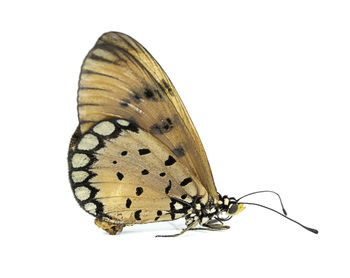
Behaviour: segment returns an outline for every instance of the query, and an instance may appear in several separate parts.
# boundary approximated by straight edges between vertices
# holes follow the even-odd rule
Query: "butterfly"
[[[109,32],[102,35],[86,57],[81,68],[78,93],[78,104],[79,124],[70,142],[68,158],[70,183],[76,200],[84,210],[95,217],[95,224],[110,234],[121,232],[125,226],[185,218],[186,228],[172,237],[194,229],[221,230],[230,228],[222,223],[244,210],[244,203],[235,198],[220,195],[217,191],[206,154],[198,134],[173,84],[157,62],[143,46],[127,35],[116,32]]]

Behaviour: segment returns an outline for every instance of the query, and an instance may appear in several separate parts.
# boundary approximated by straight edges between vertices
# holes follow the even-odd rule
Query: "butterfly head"
[[[232,216],[236,215],[245,209],[245,207],[234,198],[232,197],[230,198],[227,196],[220,197],[219,204],[220,208],[219,210],[225,213],[230,216]]]
[[[230,201],[228,209],[226,212],[228,215],[232,216],[236,215],[245,209],[245,206],[244,208],[243,204],[238,203],[235,199],[234,201]]]

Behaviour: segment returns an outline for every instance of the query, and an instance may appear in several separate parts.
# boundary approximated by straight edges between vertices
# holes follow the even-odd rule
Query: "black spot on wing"
[[[188,177],[189,178],[185,178],[180,184],[181,186],[185,186],[189,183],[192,182],[192,178]]]
[[[151,133],[154,134],[162,134],[160,126],[157,124],[155,124],[151,126],[150,129]]]
[[[153,124],[150,128],[150,132],[153,134],[163,134],[171,131],[174,126],[174,125],[170,118],[165,118],[167,119],[162,119],[157,123]]]
[[[129,208],[130,208],[130,207],[132,203],[132,201],[128,198],[126,201],[126,207]]]
[[[170,154],[168,158],[165,162],[165,166],[169,166],[173,165],[176,161]]]
[[[139,96],[141,95],[135,92],[132,92],[130,95],[131,99],[137,104],[141,102],[142,98],[143,97]]]
[[[172,150],[172,151],[176,156],[177,157],[179,158],[184,156],[185,155],[185,151],[182,146],[180,146]]]
[[[157,101],[156,95],[160,98],[158,99],[162,99],[164,97],[160,94],[159,90],[155,89],[151,89],[153,90],[147,88],[144,92],[144,95],[146,99],[153,101]]]
[[[140,156],[141,155],[145,155],[150,153],[151,151],[148,149],[140,149],[138,151]]]
[[[146,169],[142,170],[141,174],[144,175],[150,174],[148,173],[150,172]]]
[[[141,187],[137,187],[136,190],[136,195],[139,196],[143,193],[143,188]]]
[[[122,173],[118,172],[116,173],[118,174],[116,174],[119,180],[121,181],[124,177],[124,175]]]
[[[168,194],[171,188],[172,184],[171,180],[169,180],[169,182],[166,188],[165,189],[165,193]]]
[[[143,211],[141,210],[137,210],[136,212],[135,210],[134,216],[136,220],[141,220],[140,213]]]
[[[144,91],[144,94],[145,98],[151,100],[156,101],[156,99],[154,93],[151,91],[153,90],[147,89]]]

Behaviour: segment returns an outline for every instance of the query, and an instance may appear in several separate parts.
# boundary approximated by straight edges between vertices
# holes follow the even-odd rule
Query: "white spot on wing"
[[[87,200],[90,196],[91,192],[87,187],[83,186],[75,188],[74,192],[76,197],[77,197],[78,200],[83,201]]]
[[[93,131],[100,135],[105,136],[112,134],[114,132],[115,128],[114,124],[108,121],[103,121],[96,125],[93,129]]]
[[[88,203],[84,205],[84,209],[89,212],[95,215],[96,213],[96,208],[97,208],[95,204],[93,203]]]
[[[97,146],[99,142],[97,137],[91,134],[86,134],[81,140],[79,144],[78,145],[78,149],[83,150],[91,150],[95,148]]]
[[[73,182],[76,183],[83,182],[89,175],[89,173],[85,171],[73,171],[71,175]]]
[[[78,168],[86,166],[89,162],[90,161],[89,157],[85,154],[75,153],[72,158],[72,164],[73,168]]]
[[[118,119],[117,122],[119,125],[127,127],[127,125],[128,127],[130,123],[126,120],[122,119]]]

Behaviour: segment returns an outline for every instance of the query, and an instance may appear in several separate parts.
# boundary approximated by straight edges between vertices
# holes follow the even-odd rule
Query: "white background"
[[[350,137],[349,126],[350,22],[348,1],[164,1],[33,1],[4,1],[0,4],[1,138],[1,269],[1,277],[297,277],[349,277],[349,197]],[[74,199],[68,182],[66,156],[70,137],[77,125],[76,94],[80,67],[84,57],[100,35],[107,31],[120,31],[132,36],[147,48],[167,72],[180,94],[205,145],[219,193],[237,197],[256,190],[271,189],[278,191],[283,197],[289,216],[319,230],[319,235],[315,235],[273,213],[260,208],[250,207],[230,221],[231,229],[223,232],[190,232],[178,238],[153,238],[157,234],[176,233],[184,226],[182,222],[133,226],[117,236],[110,236],[94,226],[92,217],[79,208]],[[278,202],[274,197],[261,195],[250,199],[278,209]]]

